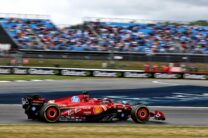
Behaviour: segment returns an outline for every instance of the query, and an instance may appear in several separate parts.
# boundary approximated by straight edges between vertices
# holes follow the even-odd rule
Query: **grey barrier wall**
[[[56,58],[63,59],[79,59],[84,60],[82,59],[91,60],[106,60],[113,59],[114,56],[119,56],[123,58],[120,60],[131,61],[148,61],[167,62],[191,62],[204,63],[208,63],[208,55],[202,54],[186,54],[180,53],[182,54],[172,53],[160,53],[152,55],[148,55],[144,53],[130,52],[89,52],[91,51],[87,52],[65,51],[37,51],[39,50],[33,51],[27,50],[23,50],[21,51],[24,56],[24,57],[35,58],[53,58],[58,59]]]
[[[93,77],[103,77],[122,78],[147,78],[166,79],[191,79],[204,80],[208,80],[208,73],[178,73],[170,72],[172,73],[158,72],[147,72],[132,70],[121,70],[101,69],[95,69],[75,68],[66,68],[46,67],[33,67],[15,66],[0,66],[0,74],[2,75],[6,74],[23,75],[53,75],[70,76],[74,76]]]

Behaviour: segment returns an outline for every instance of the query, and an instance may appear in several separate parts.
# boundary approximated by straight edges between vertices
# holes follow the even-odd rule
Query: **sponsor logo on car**
[[[93,113],[90,111],[84,111],[83,114],[86,115],[91,115]]]
[[[93,107],[89,106],[81,106],[79,107],[85,110],[89,110]]]
[[[100,106],[95,106],[93,109],[93,111],[95,115],[102,113],[102,107]]]
[[[78,108],[75,108],[75,114],[79,113],[82,109]]]
[[[80,98],[77,96],[73,96],[71,99],[72,102],[80,102]]]

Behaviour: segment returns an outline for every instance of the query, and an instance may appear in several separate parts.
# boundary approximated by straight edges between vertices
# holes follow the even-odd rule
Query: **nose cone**
[[[160,111],[155,111],[155,118],[157,118],[159,120],[166,120],[164,113]]]

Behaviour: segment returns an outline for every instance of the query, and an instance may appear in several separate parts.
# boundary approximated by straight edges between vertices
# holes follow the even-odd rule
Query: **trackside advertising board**
[[[93,71],[93,76],[96,77],[114,77],[115,78],[122,77],[122,72],[118,71]]]
[[[185,73],[184,75],[183,73],[183,78],[186,79],[191,79],[204,80],[208,80],[208,74],[201,74],[195,73],[197,74],[189,73]]]
[[[0,74],[4,75],[5,74],[25,75],[54,75],[69,76],[94,77],[103,77],[122,78],[144,78],[173,79],[187,79],[204,80],[208,80],[208,73],[174,73],[154,72],[146,72],[134,70],[122,70],[102,69],[96,69],[76,68],[66,68],[46,67],[35,67],[15,66],[0,66]]]
[[[0,67],[0,74],[12,74],[12,68],[6,67]]]
[[[28,69],[26,68],[13,68],[12,71],[13,69],[13,74],[20,75],[27,75],[28,73]]]
[[[28,74],[31,75],[56,75],[57,73],[55,69],[51,69],[41,68],[31,68],[29,69],[28,70]]]
[[[91,76],[91,71],[81,70],[66,69],[65,69],[61,69],[63,70],[60,70],[62,76],[85,76],[86,77],[87,76]]]
[[[180,79],[184,76],[180,73],[154,73],[154,78],[163,79]]]
[[[126,71],[128,72],[124,72],[124,78],[152,78],[153,74],[152,76],[152,73],[138,72],[130,72]]]

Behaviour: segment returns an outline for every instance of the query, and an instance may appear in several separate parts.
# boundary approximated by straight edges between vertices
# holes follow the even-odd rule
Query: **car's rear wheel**
[[[134,122],[139,123],[145,123],[149,121],[150,115],[149,109],[145,106],[143,105],[136,105],[138,106],[134,106],[131,113],[131,117]]]
[[[40,119],[47,122],[52,123],[53,123],[57,122],[60,116],[60,110],[58,106],[54,104],[45,104],[41,109],[39,113]]]

